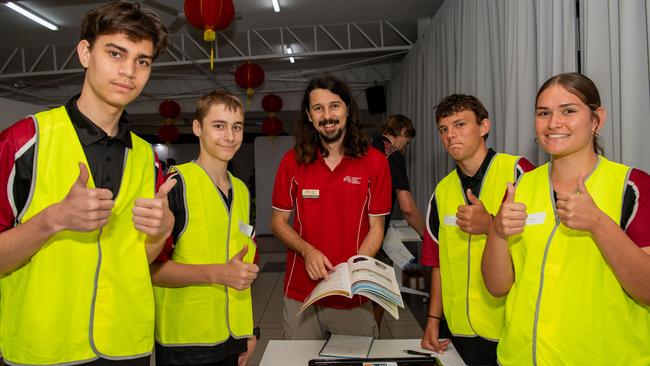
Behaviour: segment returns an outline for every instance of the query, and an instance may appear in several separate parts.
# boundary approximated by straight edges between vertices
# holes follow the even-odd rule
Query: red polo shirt
[[[369,148],[367,154],[359,158],[344,157],[332,172],[322,157],[309,164],[298,164],[293,149],[287,152],[283,158],[277,171],[272,201],[273,208],[284,211],[294,211],[293,228],[303,239],[322,252],[334,266],[357,254],[360,247],[369,230],[369,215],[386,215],[390,213],[391,179],[386,157],[377,150]],[[303,258],[292,250],[288,250],[284,288],[285,296],[298,301],[304,301],[318,282],[308,278]],[[358,299],[348,300],[335,295],[319,301],[318,305],[336,308],[348,308],[360,306]]]

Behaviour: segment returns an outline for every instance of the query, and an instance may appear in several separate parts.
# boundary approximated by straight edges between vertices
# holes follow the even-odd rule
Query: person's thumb
[[[242,249],[241,251],[240,251],[231,258],[231,260],[234,260],[243,261],[243,259],[247,253],[248,251],[248,247],[246,244]]]
[[[585,178],[584,174],[581,173],[578,178],[578,185],[577,189],[578,193],[584,194],[588,194],[588,192],[584,181],[585,179]]]
[[[505,199],[504,202],[514,202],[515,192],[515,186],[510,182],[508,182],[507,185],[507,194]]]
[[[466,195],[468,200],[470,204],[475,205],[481,205],[482,207],[482,202],[472,193],[471,189],[468,188],[466,192]]]
[[[77,179],[74,184],[84,188],[88,187],[87,186],[88,181],[89,177],[89,173],[87,168],[85,164],[81,162],[79,162],[79,174]]]
[[[176,185],[177,181],[176,179],[169,179],[162,185],[161,185],[156,193],[155,198],[163,199],[167,200],[167,195],[175,185]]]

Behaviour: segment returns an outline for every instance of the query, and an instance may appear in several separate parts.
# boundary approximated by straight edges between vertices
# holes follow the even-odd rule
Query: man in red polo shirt
[[[373,316],[372,307],[367,299],[356,296],[351,299],[336,296],[323,299],[296,316],[300,305],[320,280],[328,277],[328,271],[355,254],[374,256],[381,246],[384,230],[384,216],[390,212],[391,181],[387,158],[377,150],[369,148],[369,142],[361,131],[358,109],[348,86],[331,75],[311,80],[303,96],[301,117],[295,133],[296,146],[283,157],[277,172],[272,200],[273,210],[271,228],[276,237],[288,246],[284,291],[283,330],[285,339],[325,339],[328,333],[356,335],[378,336],[378,329]],[[289,224],[291,213],[295,211],[293,226]]]

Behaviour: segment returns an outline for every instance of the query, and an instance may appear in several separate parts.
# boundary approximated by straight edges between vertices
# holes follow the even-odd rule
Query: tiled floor
[[[262,270],[257,279],[252,286],[253,310],[255,322],[261,329],[261,336],[249,365],[258,366],[269,340],[274,339],[282,339],[281,323],[282,311],[284,264],[286,257],[286,247],[274,237],[258,237],[259,266]],[[386,314],[382,322],[380,337],[384,339],[399,338],[418,338],[422,336],[422,325],[426,318],[426,306],[421,297],[403,295],[408,307],[400,310],[399,320],[395,320]]]

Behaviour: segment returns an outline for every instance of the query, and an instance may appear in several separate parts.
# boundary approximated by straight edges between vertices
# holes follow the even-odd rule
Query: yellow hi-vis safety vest
[[[122,180],[108,224],[101,229],[91,232],[61,231],[54,235],[22,266],[0,280],[2,317],[0,331],[3,341],[2,349],[5,362],[12,364],[48,365],[55,364],[77,364],[101,357],[115,360],[143,357],[151,353],[153,346],[154,305],[152,288],[145,248],[145,235],[135,229],[132,220],[132,209],[136,198],[153,198],[155,189],[154,154],[148,143],[132,134],[133,148],[126,150]],[[27,221],[47,207],[62,200],[68,193],[79,174],[79,161],[88,165],[82,146],[64,107],[35,114],[36,135],[35,166],[31,198],[18,218],[22,222]],[[95,187],[91,176],[87,186]]]
[[[515,281],[507,295],[505,327],[498,348],[498,358],[501,365],[577,365],[603,365],[650,366],[650,307],[640,305],[627,294],[604,259],[589,232],[570,229],[557,220],[554,195],[550,175],[551,163],[523,175],[515,192],[515,201],[525,203],[527,207],[528,221],[522,234],[509,237],[509,246],[515,273]],[[629,172],[629,167],[599,157],[597,165],[585,182],[588,191],[598,207],[615,222],[620,224],[623,200]]]
[[[221,195],[206,172],[197,164],[192,162],[175,167],[185,188],[184,192],[187,214],[187,223],[184,231],[180,234],[171,259],[176,262],[186,264],[224,264],[247,245],[249,249],[243,261],[251,263],[255,255],[255,246],[250,236],[253,232],[247,232],[249,221],[250,203],[248,189],[242,181],[228,173],[232,189],[232,203],[229,211]],[[215,345],[224,342],[231,336],[238,338],[250,337],[253,333],[253,320],[250,288],[240,291],[221,284],[195,285],[179,287],[164,287],[154,286],[156,305],[156,317],[155,338],[158,343],[168,346]]]
[[[505,297],[495,298],[486,290],[481,271],[481,261],[487,235],[471,235],[461,231],[456,222],[457,206],[467,204],[461,181],[455,169],[436,186],[435,194],[439,223],[439,249],[443,310],[451,332],[458,336],[480,336],[486,339],[498,340],[503,326]],[[497,153],[492,159],[483,179],[478,198],[481,200],[488,213],[496,214],[502,201],[507,188],[507,182],[515,182],[519,157],[505,154]]]

